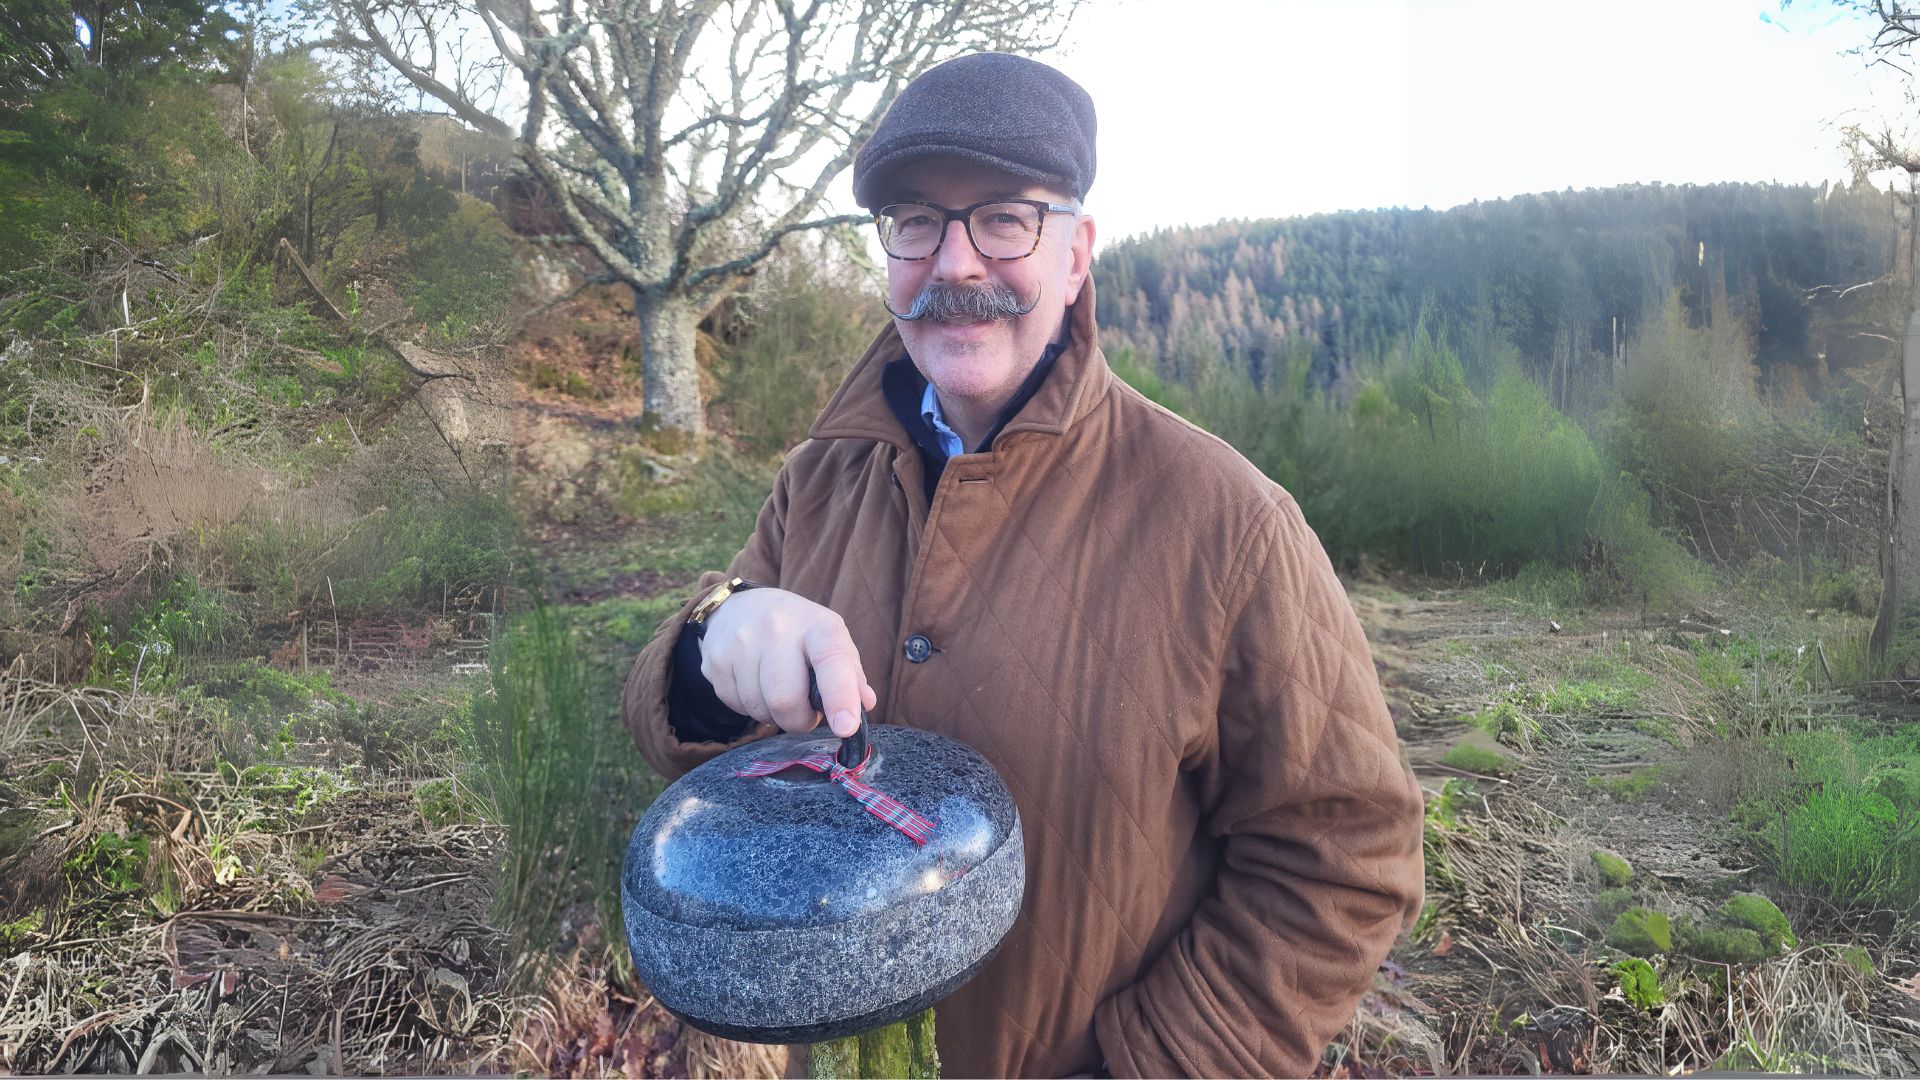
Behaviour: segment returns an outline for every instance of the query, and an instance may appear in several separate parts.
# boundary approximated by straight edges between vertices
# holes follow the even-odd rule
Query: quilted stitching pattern
[[[877,368],[898,346],[884,333],[784,469],[751,542],[727,571],[772,581],[834,607],[847,621],[881,701],[877,719],[940,731],[973,744],[999,768],[1024,815],[1029,863],[1028,899],[1007,943],[981,975],[941,1006],[941,1052],[951,1075],[1055,1075],[1109,1065],[1117,1075],[1303,1075],[1345,1021],[1395,936],[1410,925],[1421,901],[1420,794],[1402,760],[1362,632],[1320,544],[1292,499],[1223,444],[1118,384],[1095,349],[1075,345],[992,453],[950,461],[932,508],[920,509],[917,483],[893,484],[897,429],[878,393]],[[723,748],[675,741],[665,721],[665,681],[684,610],[666,623],[637,660],[623,699],[627,722],[648,759],[672,776]],[[910,633],[926,633],[940,650],[922,665],[905,662],[899,644]],[[1075,342],[1096,341],[1090,293],[1075,307]]]

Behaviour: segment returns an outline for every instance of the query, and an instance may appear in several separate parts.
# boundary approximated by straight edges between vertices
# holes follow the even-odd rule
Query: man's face
[[[910,356],[947,403],[998,407],[1013,396],[1046,347],[1061,331],[1065,308],[1077,300],[1090,265],[1094,234],[1090,216],[1055,213],[1043,216],[1038,248],[1027,258],[1006,261],[983,258],[968,239],[965,222],[951,221],[936,255],[917,261],[888,258],[888,302],[895,312],[908,312],[922,291],[933,284],[974,288],[994,282],[1012,291],[1022,305],[1034,303],[1028,314],[1004,320],[895,320]],[[908,163],[891,179],[889,201],[912,201],[955,210],[995,198],[1029,198],[1064,205],[1070,201],[1064,193],[961,158],[932,157]]]

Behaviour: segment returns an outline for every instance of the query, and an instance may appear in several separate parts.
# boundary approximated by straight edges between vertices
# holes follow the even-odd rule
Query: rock
[[[786,734],[740,746],[694,769],[656,799],[635,828],[622,875],[622,903],[636,973],[665,1008],[708,1033],[752,1042],[817,1042],[874,1029],[920,1012],[962,985],[996,949],[1018,913],[1024,888],[1025,855],[1017,810],[990,764],[958,741],[916,729],[877,725],[870,730],[876,757],[860,779],[937,824],[924,846],[869,812],[843,788],[799,767],[759,778],[734,776],[735,770],[758,761],[792,761],[810,753],[834,753],[837,739]]]

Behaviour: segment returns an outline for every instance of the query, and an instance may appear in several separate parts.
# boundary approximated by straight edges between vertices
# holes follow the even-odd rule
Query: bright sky
[[[1879,102],[1888,114],[1900,102],[1893,73],[1841,52],[1867,40],[1867,23],[1824,0],[1801,0],[1783,11],[1775,0],[1622,0],[1578,4],[1516,0],[1089,0],[1060,52],[1047,58],[1087,88],[1099,114],[1098,175],[1088,202],[1105,242],[1159,226],[1400,205],[1443,207],[1522,193],[1643,182],[1781,181],[1818,183],[1848,176],[1837,127],[1869,116],[1853,110]],[[835,203],[851,207],[850,182],[843,178]]]

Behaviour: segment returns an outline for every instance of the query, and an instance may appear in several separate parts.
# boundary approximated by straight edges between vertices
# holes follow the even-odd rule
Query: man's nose
[[[936,255],[933,276],[939,281],[963,281],[983,277],[985,273],[984,261],[971,241],[965,220],[954,220],[947,223],[945,236]]]

